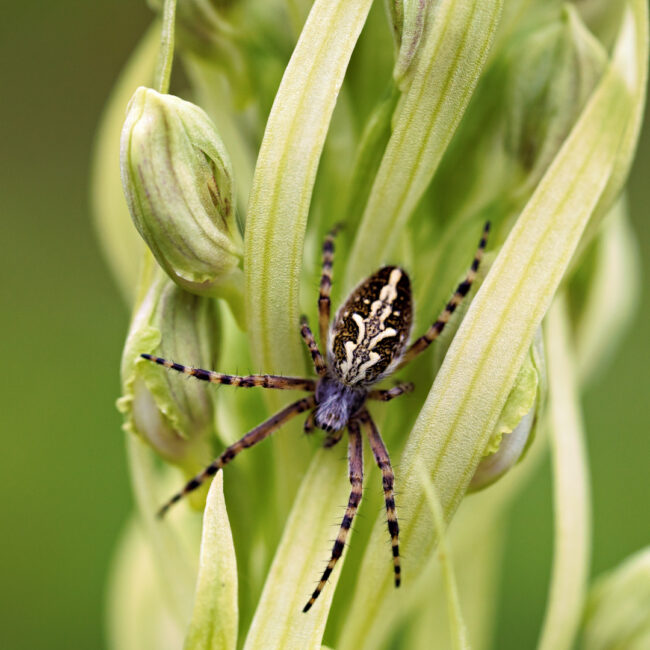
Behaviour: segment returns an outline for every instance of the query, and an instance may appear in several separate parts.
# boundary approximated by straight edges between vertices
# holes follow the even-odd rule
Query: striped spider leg
[[[384,266],[360,283],[351,293],[338,311],[330,330],[330,296],[336,228],[327,235],[323,246],[321,278],[318,303],[320,340],[326,355],[321,352],[305,317],[301,319],[301,335],[310,353],[317,379],[262,374],[242,376],[189,367],[148,354],[140,355],[145,359],[203,381],[234,386],[306,391],[312,394],[289,405],[249,432],[228,448],[161,508],[160,516],[186,494],[196,489],[245,449],[258,443],[300,413],[308,412],[304,427],[305,433],[313,433],[317,428],[326,432],[323,445],[331,448],[340,441],[346,428],[348,432],[349,475],[351,490],[345,514],[326,569],[303,611],[307,612],[318,598],[343,551],[352,522],[361,500],[363,476],[363,430],[381,472],[389,534],[391,538],[395,583],[398,587],[401,579],[399,548],[399,531],[393,490],[395,479],[387,449],[365,405],[368,400],[386,402],[412,391],[413,384],[403,382],[390,389],[372,389],[374,385],[411,361],[422,352],[440,335],[456,308],[467,294],[476,275],[487,240],[488,222],[469,271],[439,317],[424,335],[408,346],[413,311],[410,281],[405,270],[394,266]]]
[[[349,478],[351,485],[351,490],[344,517],[332,550],[331,557],[323,574],[317,586],[309,600],[303,609],[304,614],[308,611],[319,596],[343,551],[348,534],[362,497],[363,471],[363,449],[358,420],[352,419],[347,423],[348,433],[348,452]]]
[[[458,286],[455,292],[437,319],[426,332],[411,345],[404,355],[396,369],[400,369],[407,365],[424,351],[435,340],[439,337],[447,323],[456,309],[460,304],[469,291],[476,276],[485,249],[490,228],[490,221],[485,223],[482,235],[476,253],[469,270],[465,278]]]
[[[199,487],[219,470],[232,461],[243,450],[249,448],[262,441],[288,421],[299,414],[312,409],[315,403],[315,397],[312,395],[295,402],[286,407],[250,431],[239,440],[228,447],[209,465],[200,473],[186,483],[183,489],[170,498],[168,502],[159,509],[158,516],[163,517],[168,509],[186,495]]]

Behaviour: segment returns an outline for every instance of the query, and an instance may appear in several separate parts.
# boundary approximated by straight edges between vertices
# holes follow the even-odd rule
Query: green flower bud
[[[614,648],[624,648],[628,650],[640,650],[650,647],[650,547],[638,552],[624,561],[622,565],[598,579],[591,590],[586,608],[583,641],[582,647],[586,650],[606,650]]]
[[[530,170],[531,182],[537,182],[555,155],[603,73],[607,64],[607,55],[604,49],[583,24],[576,10],[567,4],[559,18],[518,37],[498,65],[505,66],[506,79],[504,101],[511,108],[504,122],[504,142],[506,150],[515,157],[524,170]]]
[[[441,216],[451,221],[462,209],[474,212],[491,203],[507,206],[509,216],[518,214],[565,140],[607,66],[607,54],[603,47],[589,32],[574,9],[568,5],[551,19],[520,31],[505,43],[477,88],[466,115],[434,181],[434,188]]]
[[[393,72],[394,79],[399,87],[404,90],[405,82],[411,69],[411,65],[417,54],[419,45],[430,9],[433,0],[388,0],[389,13],[398,50]]]
[[[187,293],[174,284],[155,264],[148,255],[144,280],[147,288],[134,312],[122,359],[122,396],[116,405],[125,416],[124,429],[143,438],[165,459],[191,472],[197,471],[210,457],[210,437],[213,427],[214,406],[213,397],[208,384],[187,379],[177,373],[167,372],[139,356],[144,352],[171,359],[179,359],[194,366],[211,368],[217,365],[217,350],[216,341],[219,325],[215,303],[212,299]]]
[[[538,336],[521,368],[484,453],[484,457],[477,469],[470,483],[470,491],[476,491],[491,485],[522,459],[533,439],[539,409],[541,380],[543,369],[542,338]]]
[[[199,107],[178,98],[141,87],[135,93],[129,105],[121,139],[121,165],[123,186],[133,221],[160,265],[179,286],[196,294],[235,298],[243,285],[243,274],[239,267],[242,257],[242,239],[236,223],[233,204],[233,179],[228,155],[211,121]]]

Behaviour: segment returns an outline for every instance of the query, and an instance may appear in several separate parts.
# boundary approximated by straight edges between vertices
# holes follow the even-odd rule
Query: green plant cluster
[[[136,508],[117,551],[110,587],[109,642],[114,649],[216,648],[488,648],[504,511],[550,446],[554,472],[555,557],[539,648],[569,649],[578,637],[586,599],[590,548],[589,483],[579,404],[580,390],[607,359],[634,308],[636,261],[623,190],[639,131],[647,81],[648,17],[646,0],[564,3],[554,0],[385,0],[201,0],[151,2],[159,16],[131,57],[108,102],[96,144],[93,188],[96,222],[106,256],[133,314],[123,357],[121,399]],[[315,323],[320,241],[334,223],[343,222],[335,265],[334,304],[378,266],[393,262],[406,268],[414,284],[417,332],[431,324],[470,263],[483,222],[493,222],[488,254],[470,295],[432,351],[407,370],[417,387],[414,395],[372,409],[396,463],[404,585],[394,590],[378,491],[366,490],[360,512],[371,525],[361,526],[319,601],[307,615],[300,611],[329,552],[329,540],[349,488],[340,453],[300,440],[301,423],[288,425],[259,449],[250,450],[162,522],[154,520],[157,507],[217,453],[286,402],[285,396],[204,385],[170,373],[139,358],[143,352],[218,371],[305,375],[310,367],[299,334],[299,314],[307,313]],[[648,616],[627,620],[621,607],[607,626],[607,580],[592,598],[584,648],[598,648],[648,627]],[[379,479],[368,464],[367,485]]]

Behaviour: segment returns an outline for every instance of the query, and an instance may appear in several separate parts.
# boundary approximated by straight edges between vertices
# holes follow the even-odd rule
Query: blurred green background
[[[3,88],[0,115],[2,154],[0,166],[1,230],[3,276],[1,329],[3,373],[0,478],[3,500],[0,561],[2,592],[0,607],[0,645],[6,649],[104,648],[104,590],[113,547],[131,505],[119,417],[113,405],[119,390],[119,358],[129,315],[101,258],[89,215],[88,180],[90,155],[95,126],[114,79],[152,16],[142,2],[62,0],[56,3],[5,3],[0,27],[0,59],[3,63]],[[594,511],[593,574],[600,573],[650,541],[650,519],[647,515],[650,451],[649,430],[650,304],[648,263],[644,260],[644,284],[640,310],[614,362],[585,396],[584,406],[593,481]],[[549,473],[547,464],[516,502],[510,524],[502,583],[497,648],[533,648],[541,621],[550,569],[552,536]],[[631,212],[644,259],[650,249],[650,228],[646,213],[650,197],[650,131],[646,123],[630,183]]]

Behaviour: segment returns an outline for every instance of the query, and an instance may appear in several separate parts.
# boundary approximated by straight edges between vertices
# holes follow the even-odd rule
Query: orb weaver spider
[[[346,427],[349,439],[348,447],[350,494],[346,510],[326,568],[316,588],[302,611],[307,612],[319,596],[343,551],[348,533],[362,497],[363,465],[361,430],[365,433],[382,476],[388,527],[392,545],[395,586],[400,586],[399,530],[394,497],[394,476],[388,452],[378,430],[365,406],[367,400],[389,401],[414,389],[412,383],[401,383],[390,389],[372,389],[373,385],[411,362],[439,337],[451,316],[468,292],[476,275],[487,241],[490,224],[487,222],[470,269],[437,319],[424,334],[407,347],[412,321],[412,300],[409,276],[398,266],[384,266],[359,284],[352,292],[339,310],[330,329],[330,297],[336,228],[327,235],[322,248],[322,271],[318,303],[320,340],[327,343],[326,358],[322,355],[305,316],[301,320],[301,334],[312,357],[318,379],[271,375],[236,376],[190,367],[148,354],[140,356],[160,365],[211,383],[236,386],[308,391],[312,394],[289,405],[253,429],[228,448],[161,508],[160,516],[185,495],[196,489],[244,450],[260,442],[298,414],[309,411],[304,426],[305,433],[312,433],[316,427],[327,432],[324,447],[332,447],[339,442]]]

